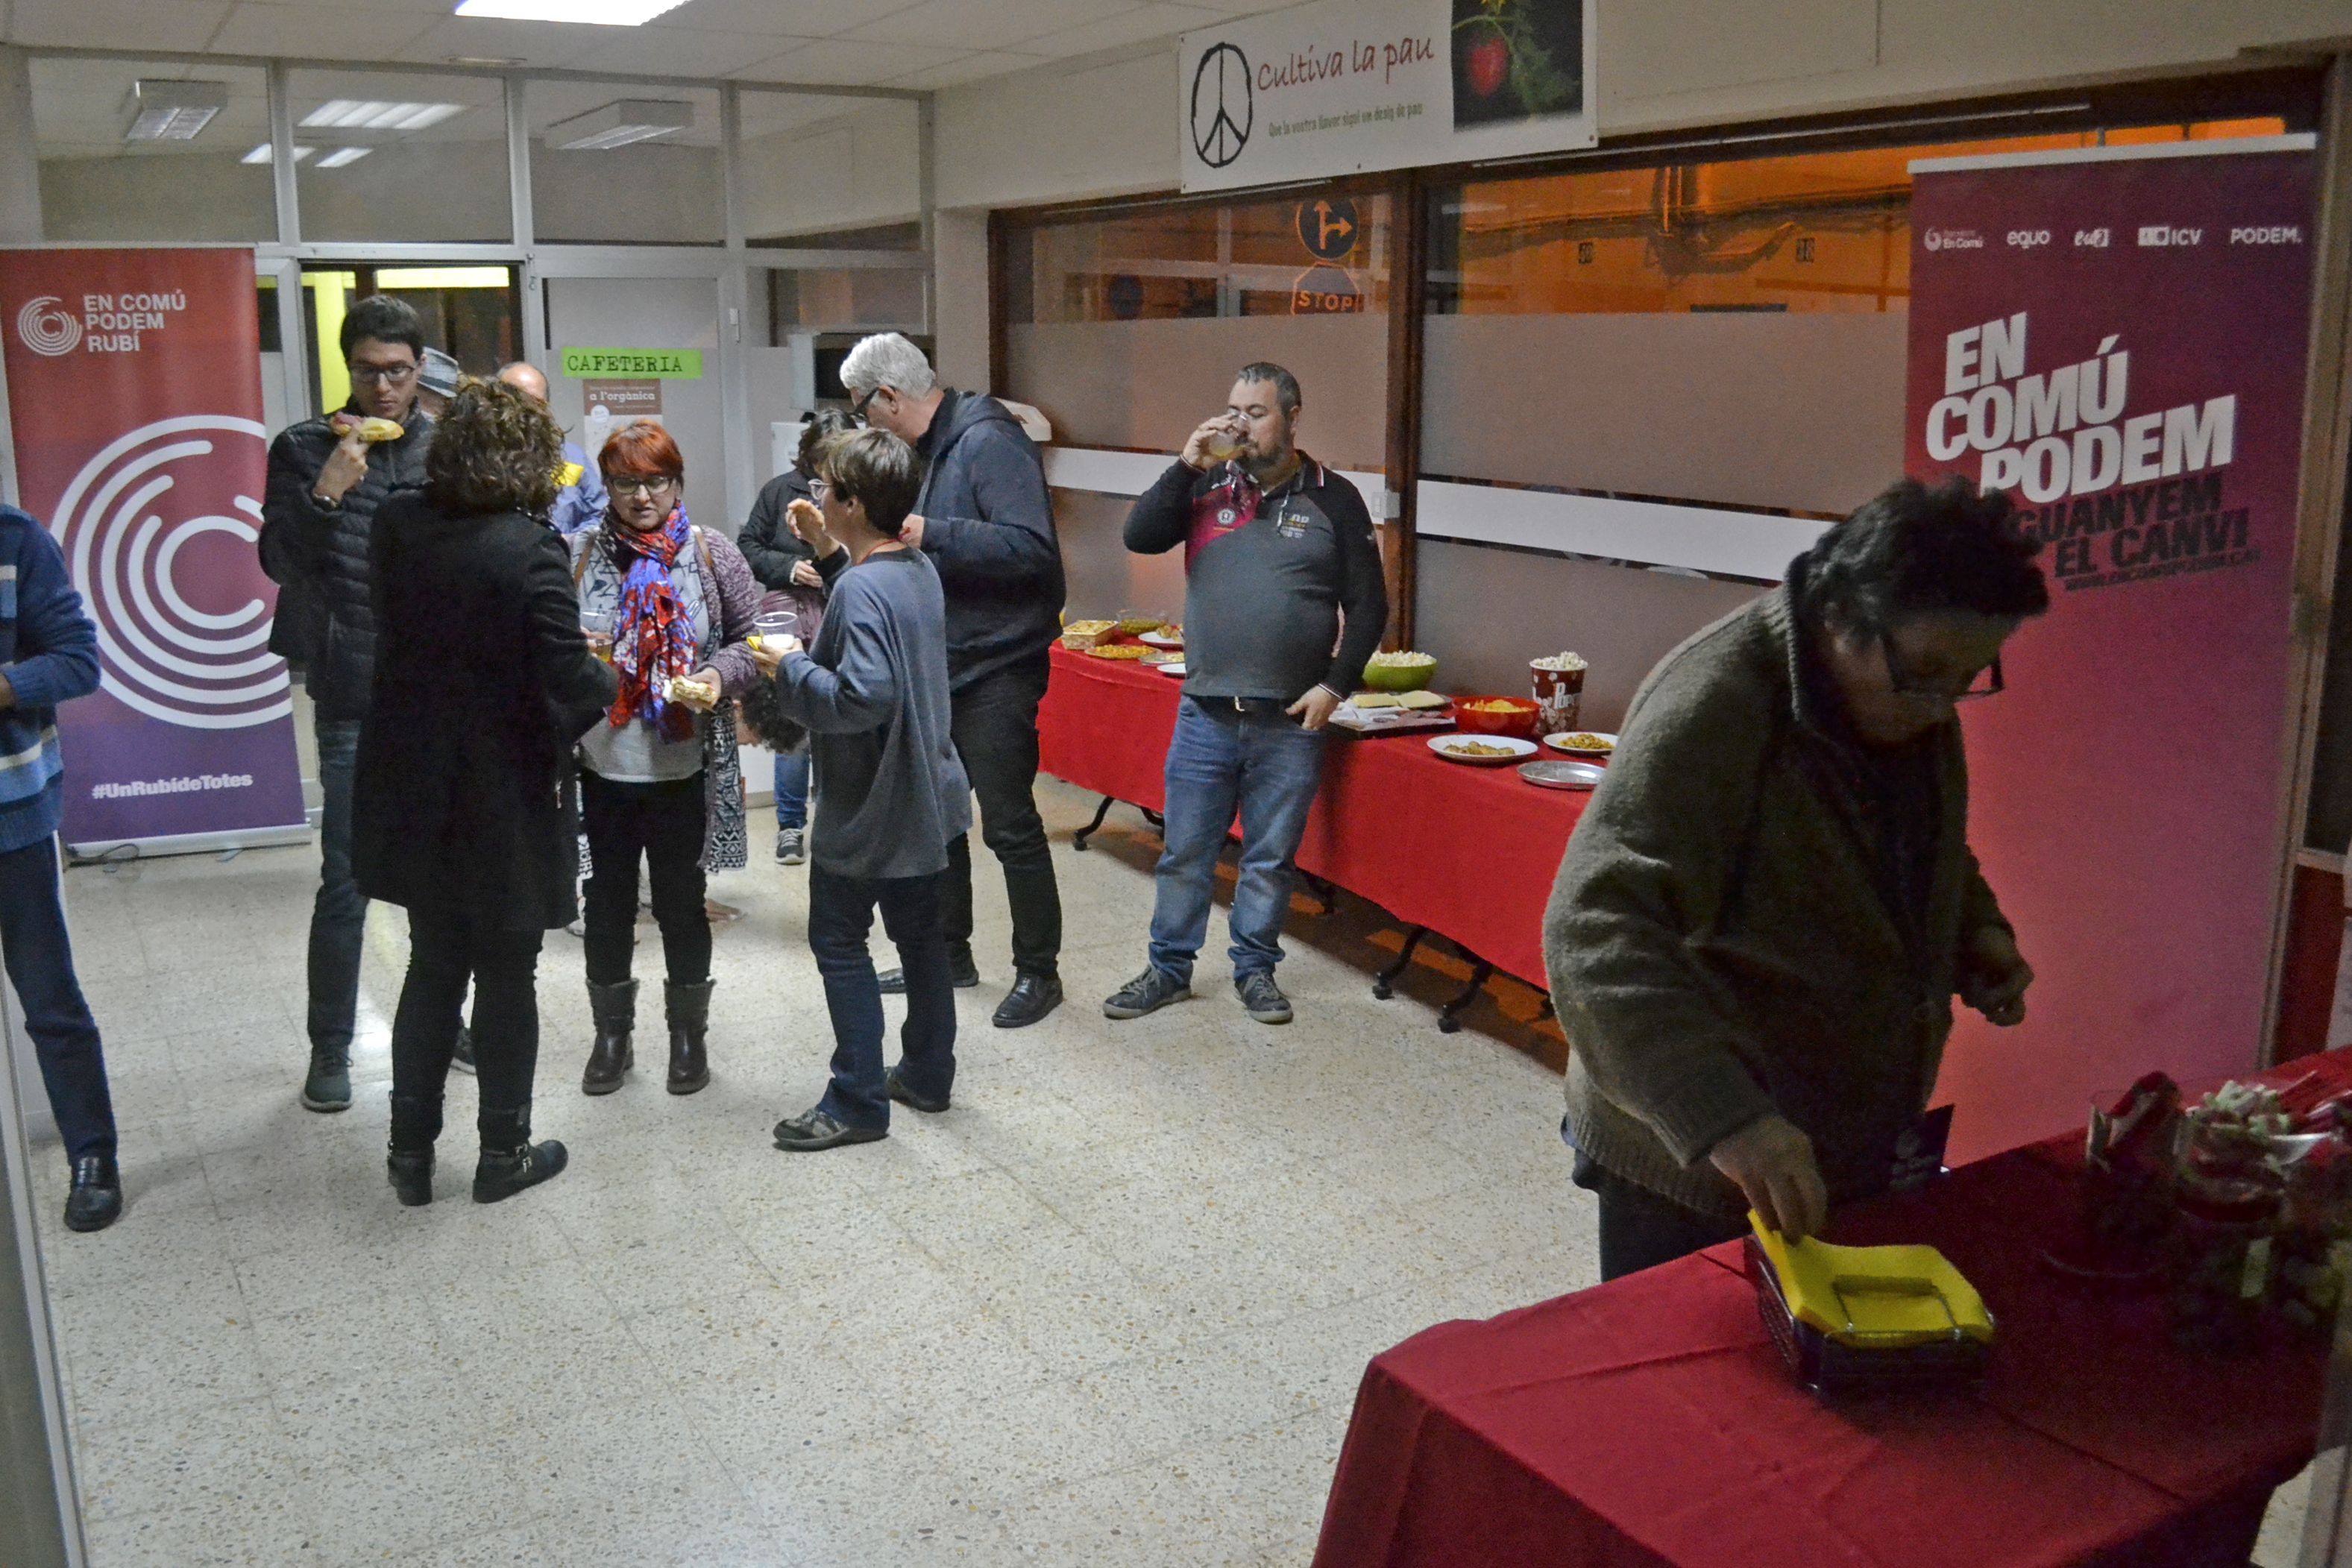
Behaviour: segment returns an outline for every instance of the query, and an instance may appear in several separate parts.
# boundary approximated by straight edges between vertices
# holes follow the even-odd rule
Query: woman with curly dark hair
[[[615,697],[615,675],[588,650],[562,541],[540,520],[552,502],[562,435],[543,407],[509,386],[467,379],[439,423],[424,487],[387,498],[373,523],[372,576],[378,637],[371,707],[361,732],[354,797],[354,867],[363,894],[409,910],[411,958],[394,1027],[389,1176],[403,1204],[427,1204],[445,1087],[468,979],[475,983],[480,1151],[472,1188],[477,1202],[495,1202],[558,1174],[567,1158],[560,1142],[530,1142],[531,1088],[539,1040],[534,968],[544,934],[575,917],[576,826],[566,779],[572,747]]]

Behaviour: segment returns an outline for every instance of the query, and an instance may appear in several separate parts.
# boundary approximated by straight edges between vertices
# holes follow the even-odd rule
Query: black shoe
[[[1020,974],[1004,999],[994,1012],[992,1022],[999,1029],[1022,1028],[1040,1021],[1060,1005],[1064,998],[1064,990],[1057,977]]]
[[[1149,967],[1103,1003],[1103,1013],[1108,1019],[1122,1020],[1141,1017],[1172,1002],[1187,999],[1192,995],[1189,985],[1154,967]]]
[[[68,1229],[78,1232],[93,1232],[106,1228],[119,1218],[124,1207],[116,1159],[104,1155],[86,1155],[73,1162],[71,1186],[64,1209],[64,1221]]]
[[[1291,1022],[1294,1015],[1291,1003],[1280,989],[1270,972],[1255,971],[1234,978],[1235,988],[1252,1019],[1267,1025],[1282,1025]]]
[[[461,1026],[458,1032],[451,1063],[454,1070],[470,1075],[478,1075],[474,1039],[468,1027]]]
[[[773,1132],[777,1148],[790,1152],[815,1152],[847,1145],[878,1141],[887,1136],[887,1129],[851,1127],[821,1108],[814,1108],[778,1123]]]
[[[706,1043],[709,1005],[716,981],[707,980],[693,984],[665,983],[666,1019],[669,1039],[669,1062],[667,1091],[673,1095],[693,1094],[710,1082]]]
[[[388,1180],[402,1205],[411,1207],[420,1207],[431,1204],[434,1155],[432,1150],[410,1151],[389,1149],[386,1161]]]
[[[950,984],[955,988],[974,988],[981,983],[973,954],[968,946],[950,948]],[[903,970],[898,967],[881,972],[877,977],[880,990],[885,995],[904,995],[906,988]]]
[[[348,1051],[314,1048],[300,1098],[305,1107],[315,1112],[334,1113],[348,1109],[352,1101]]]
[[[940,1114],[950,1108],[948,1097],[931,1098],[919,1095],[904,1082],[898,1069],[891,1068],[886,1075],[885,1087],[889,1099],[928,1114]]]
[[[472,1191],[474,1201],[482,1204],[497,1202],[552,1178],[565,1168],[569,1158],[563,1144],[552,1139],[508,1151],[483,1150],[478,1159]]]

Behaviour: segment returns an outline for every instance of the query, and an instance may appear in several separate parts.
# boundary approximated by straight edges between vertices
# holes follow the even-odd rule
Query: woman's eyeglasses
[[[813,476],[807,481],[811,498],[821,506],[830,493],[829,482],[821,477]]]
[[[663,476],[649,477],[623,476],[607,478],[608,490],[615,497],[656,496],[669,490],[677,482],[673,476]]]

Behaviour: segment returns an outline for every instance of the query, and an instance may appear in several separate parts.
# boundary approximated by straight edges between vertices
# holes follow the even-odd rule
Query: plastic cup
[[[608,665],[613,660],[614,635],[616,619],[613,613],[583,612],[581,618],[581,628],[592,655]]]

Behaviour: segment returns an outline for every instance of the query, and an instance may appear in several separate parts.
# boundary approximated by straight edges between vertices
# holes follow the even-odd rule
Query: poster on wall
[[[2042,551],[2053,607],[2011,640],[2001,695],[1963,707],[1970,765],[1970,840],[2037,975],[2022,1027],[1999,1031],[1963,1010],[1938,1092],[1958,1104],[1955,1159],[2081,1124],[2088,1103],[2158,1067],[2188,1082],[2249,1071],[2258,1065],[2280,842],[2315,177],[2308,136],[1915,162],[1907,411],[1908,471],[1926,477],[1957,475],[2013,494]]]
[[[129,843],[165,852],[307,833],[288,666],[267,648],[277,596],[256,555],[266,466],[253,253],[243,249],[71,249],[0,252],[0,320],[19,506],[50,528],[100,635],[101,689],[59,710],[66,768],[65,838],[78,852]]]
[[[1217,190],[1349,173],[1594,146],[1593,78],[1597,0],[1320,0],[1184,35],[1178,53],[1181,184],[1186,191]]]

